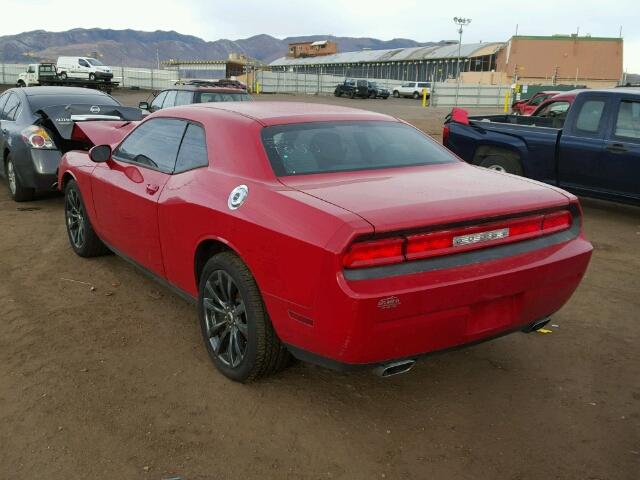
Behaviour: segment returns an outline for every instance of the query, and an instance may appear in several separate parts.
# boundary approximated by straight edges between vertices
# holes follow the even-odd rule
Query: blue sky
[[[506,2],[457,0],[455,7],[435,2],[395,0],[367,0],[364,10],[362,2],[330,0],[311,1],[247,0],[237,2],[213,0],[183,0],[179,2],[152,0],[113,0],[103,3],[73,0],[2,0],[0,7],[0,36],[36,29],[59,31],[77,27],[128,28],[143,30],[173,30],[211,40],[222,38],[236,39],[264,33],[280,38],[293,35],[330,34],[341,36],[361,36],[388,39],[401,37],[424,41],[454,39],[458,35],[451,19],[455,16],[470,17],[472,22],[465,32],[463,42],[504,41],[514,33],[517,25],[521,35],[546,35],[577,32],[599,36],[618,36],[621,28],[625,42],[624,67],[630,72],[640,73],[640,0],[619,0],[615,2],[565,1]],[[88,5],[95,5],[89,12]]]

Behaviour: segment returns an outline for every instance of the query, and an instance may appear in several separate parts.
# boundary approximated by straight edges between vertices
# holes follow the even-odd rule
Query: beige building
[[[554,36],[513,36],[496,55],[496,72],[500,72],[507,78],[509,83],[515,83],[516,76],[518,83],[529,84],[578,84],[593,87],[604,87],[615,86],[621,79],[623,72],[623,39],[570,35],[556,35]]]

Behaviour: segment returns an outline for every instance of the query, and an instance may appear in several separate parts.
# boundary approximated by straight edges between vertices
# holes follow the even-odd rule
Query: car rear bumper
[[[588,266],[593,246],[580,234],[567,241],[526,252],[485,261],[386,277],[350,280],[340,273],[335,289],[328,285],[319,296],[316,308],[307,310],[272,297],[265,299],[280,336],[296,355],[307,360],[341,369],[379,365],[401,359],[418,358],[426,354],[473,344],[519,330],[554,313],[565,304],[577,287]]]
[[[38,191],[50,191],[55,189],[57,178],[57,172],[62,155],[60,151],[56,150],[47,150],[25,149],[23,152],[24,157],[22,162],[16,159],[16,166],[20,179],[25,187],[29,188],[33,188]]]

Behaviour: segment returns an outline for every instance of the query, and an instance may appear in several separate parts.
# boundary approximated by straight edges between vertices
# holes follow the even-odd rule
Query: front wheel
[[[420,97],[420,93],[418,92],[414,92],[413,94],[413,98],[415,99],[419,99]]]
[[[8,156],[5,165],[5,170],[8,186],[12,199],[17,202],[31,201],[34,196],[34,189],[24,187],[16,171],[14,162],[10,154]]]
[[[400,96],[399,92],[398,91],[394,91],[393,94],[394,98],[399,98]]]
[[[69,180],[65,188],[65,221],[69,240],[72,248],[76,254],[82,257],[93,257],[107,254],[109,251],[94,231],[89,218],[78,186],[75,180]]]
[[[89,76],[89,80],[91,81],[95,81],[96,79],[96,75],[94,73],[90,73]]]
[[[207,351],[217,369],[231,380],[247,383],[275,373],[286,367],[290,360],[289,352],[279,339],[271,323],[255,280],[249,270],[239,257],[231,252],[223,252],[210,258],[204,268],[200,279],[198,309],[201,329]]]

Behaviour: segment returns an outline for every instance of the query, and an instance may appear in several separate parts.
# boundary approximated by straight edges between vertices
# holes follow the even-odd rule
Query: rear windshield
[[[91,93],[85,94],[71,95],[67,94],[63,95],[59,94],[53,95],[32,95],[27,98],[33,112],[40,110],[40,109],[56,105],[79,104],[102,105],[120,105],[120,103],[110,96]]]
[[[323,122],[275,126],[263,128],[262,139],[274,172],[277,176],[297,175],[332,172],[366,170],[408,166],[448,163],[456,161],[453,156],[425,135],[413,128],[402,123],[378,121],[367,121],[363,122]]]
[[[198,103],[222,102],[243,101],[250,101],[251,97],[246,93],[243,92],[233,93],[201,92]]]

